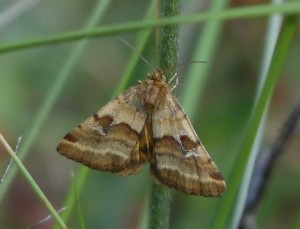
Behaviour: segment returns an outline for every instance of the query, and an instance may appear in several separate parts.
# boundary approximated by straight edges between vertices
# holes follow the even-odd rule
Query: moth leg
[[[175,83],[174,84],[170,90],[171,90],[171,92],[177,87],[179,80],[177,73],[175,73],[170,79],[168,82],[169,86],[172,82],[172,80],[173,82],[175,78]]]

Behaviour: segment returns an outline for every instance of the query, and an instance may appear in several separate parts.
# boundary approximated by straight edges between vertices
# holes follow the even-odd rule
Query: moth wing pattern
[[[169,92],[162,103],[152,114],[153,138],[153,154],[151,160],[151,172],[156,182],[163,184],[189,194],[208,196],[219,196],[225,191],[225,183],[218,169],[201,143],[188,118],[179,104],[176,98]]]
[[[188,118],[167,84],[162,70],[158,69],[148,76],[148,79],[130,88],[99,110],[97,114],[93,115],[65,136],[58,144],[57,151],[69,158],[82,163],[92,168],[105,171],[109,171],[121,175],[130,175],[140,171],[140,165],[145,162],[149,162],[151,173],[155,181],[188,194],[208,196],[220,196],[225,190],[225,181],[199,139]]]
[[[140,90],[140,84],[130,88],[99,110],[97,114],[93,115],[65,136],[59,143],[56,150],[61,154],[69,158],[82,163],[92,168],[105,171],[109,171],[123,175],[129,175],[139,172],[140,168],[139,147],[139,136],[144,126],[147,115],[140,103],[141,103],[139,94]]]

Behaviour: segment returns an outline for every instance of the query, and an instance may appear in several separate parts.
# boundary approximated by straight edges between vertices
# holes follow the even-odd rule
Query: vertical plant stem
[[[154,183],[153,182],[152,189],[150,205],[150,228],[153,229],[165,228],[169,228],[169,215],[170,209],[171,195],[170,190],[163,187]],[[179,26],[175,24],[163,27],[160,36],[160,67],[165,70],[168,70],[166,78],[170,78],[174,74],[175,70],[172,66],[176,65],[177,61],[178,53],[178,42]],[[180,14],[181,6],[181,0],[161,0],[161,13],[162,17],[167,17],[176,16]]]
[[[151,198],[150,205],[150,229],[158,229],[162,228],[166,229],[169,228],[169,215],[170,209],[171,195],[170,190],[157,184],[153,183],[152,186]]]
[[[173,66],[177,64],[178,52],[178,43],[179,29],[179,25],[175,24],[171,25],[165,26],[162,29],[160,36],[160,67],[165,70],[169,71],[165,74],[169,73],[166,78],[168,78],[173,75],[176,71],[176,69],[172,68]],[[177,16],[180,14],[181,6],[181,0],[162,0],[161,3],[161,16],[164,17],[168,17]]]

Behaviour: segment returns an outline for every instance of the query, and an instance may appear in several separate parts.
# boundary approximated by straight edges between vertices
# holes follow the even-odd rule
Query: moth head
[[[164,81],[165,83],[166,79],[164,73],[162,69],[159,68],[147,77],[149,77],[149,79],[159,81]]]

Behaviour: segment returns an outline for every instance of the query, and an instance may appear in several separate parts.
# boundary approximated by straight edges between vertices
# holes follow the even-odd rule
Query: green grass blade
[[[19,158],[22,160],[28,153],[30,148],[33,144],[40,131],[43,124],[47,118],[50,112],[62,91],[63,87],[70,75],[71,70],[75,65],[88,41],[81,41],[76,47],[72,53],[71,53],[69,58],[64,65],[56,80],[48,92],[46,96],[44,101],[38,111],[31,127],[28,131],[28,134],[24,140],[19,152]],[[107,5],[111,1],[106,0],[104,1],[100,1],[100,5],[96,8],[97,12],[93,15],[88,24],[87,29],[91,27],[96,24],[98,20],[103,14]],[[12,165],[11,170],[6,179],[5,185],[0,190],[0,202],[1,202],[11,183],[17,172],[16,167]]]
[[[202,60],[208,62],[204,64],[195,64],[191,65],[189,69],[187,74],[182,97],[181,102],[191,120],[196,116],[197,108],[196,104],[198,104],[202,94],[208,74],[207,74],[211,68],[213,64],[213,60],[219,40],[223,22],[219,20],[210,20],[205,23],[204,27],[201,31],[201,34],[199,40],[200,42],[195,46],[193,55],[192,60]],[[211,13],[216,13],[220,11],[226,7],[227,1],[222,0],[218,0],[213,2],[210,10]]]
[[[267,76],[266,80],[258,97],[257,103],[255,105],[250,119],[245,138],[233,169],[230,176],[227,190],[224,196],[220,207],[216,215],[213,227],[217,229],[222,228],[229,228],[228,224],[231,219],[232,210],[240,185],[243,174],[246,167],[249,156],[262,118],[266,107],[271,97],[285,59],[286,55],[294,34],[296,28],[297,20],[297,16],[288,16],[286,19],[282,27],[280,34]]]
[[[60,228],[62,228],[66,229],[67,227],[64,222],[51,204],[43,192],[25,167],[21,161],[8,144],[0,132],[0,142],[2,143],[6,150],[10,155],[13,159],[19,169],[35,193],[42,203],[48,210],[50,214],[52,214],[53,217],[56,221]]]
[[[184,109],[190,119],[196,121],[197,111],[198,111],[197,106],[202,98],[203,91],[206,85],[208,74],[212,67],[214,63],[214,59],[217,48],[221,35],[223,25],[223,21],[219,20],[210,20],[205,23],[198,38],[199,42],[195,46],[193,56],[190,60],[199,60],[208,62],[203,64],[194,64],[190,65],[186,77],[185,75],[185,80],[181,102]],[[211,8],[209,9],[210,13],[217,13],[222,10],[227,6],[228,1],[220,0],[211,2]]]
[[[77,183],[75,179],[74,173],[72,173],[72,192],[74,193],[76,205],[77,214],[80,227],[80,229],[86,229],[85,218],[84,220],[83,212],[80,200],[80,192],[79,192],[77,187]]]
[[[238,198],[237,196],[238,201],[235,201],[235,205],[233,214],[232,219],[231,228],[237,228],[242,216],[246,201],[248,193],[250,183],[255,165],[258,153],[260,152],[260,148],[263,137],[265,127],[265,123],[269,104],[265,108],[265,110],[258,129],[254,142],[242,180],[241,187],[239,191]],[[260,76],[259,78],[260,80],[257,91],[261,91],[263,85],[266,79],[274,51],[279,34],[282,23],[282,15],[275,15],[269,18],[268,27],[266,35],[264,51],[263,52],[262,62]],[[257,92],[257,96],[260,94]]]
[[[81,193],[84,187],[84,184],[89,171],[89,168],[82,166],[75,176],[74,183],[76,186],[77,193],[75,193],[73,189],[70,189],[70,191],[67,195],[67,197],[64,206],[66,206],[66,210],[61,214],[62,219],[66,222],[68,221],[73,211],[75,206],[75,202],[77,201],[76,195],[80,196]],[[52,228],[56,229],[59,229],[58,225],[56,225]]]
[[[156,20],[158,19],[151,19],[147,20],[122,23],[115,25],[102,26],[88,31],[84,30],[69,32],[41,39],[34,39],[0,46],[0,53],[10,52],[11,51],[34,47],[68,42],[86,38],[98,37],[112,35],[144,29],[151,29],[162,26],[177,24],[201,22],[207,20],[223,20],[236,19],[255,18],[277,13],[287,14],[300,13],[300,3],[293,1],[277,5],[269,4],[235,8],[221,11],[216,13],[214,12],[190,15],[185,15]]]

